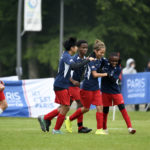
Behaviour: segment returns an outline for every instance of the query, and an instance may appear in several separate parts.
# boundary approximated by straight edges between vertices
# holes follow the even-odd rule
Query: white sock
[[[129,133],[130,132],[134,129],[130,127],[131,128],[128,128]]]
[[[0,107],[0,115],[3,111]]]

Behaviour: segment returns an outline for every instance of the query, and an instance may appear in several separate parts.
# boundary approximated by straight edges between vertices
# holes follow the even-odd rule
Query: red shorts
[[[78,87],[69,87],[69,93],[71,97],[72,100],[80,100],[80,88]]]
[[[114,94],[102,93],[102,98],[104,107],[105,106],[111,106],[115,105],[124,104],[124,102],[122,94]]]
[[[90,108],[91,103],[92,104],[98,106],[102,106],[103,105],[102,100],[102,98],[100,90],[93,91],[89,91],[81,89],[83,90],[80,91],[81,101],[82,105],[86,108]]]
[[[62,105],[69,105],[70,107],[70,97],[69,90],[68,89],[64,89],[66,90],[55,91],[55,102]]]
[[[0,101],[5,100],[5,96],[3,91],[0,91]]]

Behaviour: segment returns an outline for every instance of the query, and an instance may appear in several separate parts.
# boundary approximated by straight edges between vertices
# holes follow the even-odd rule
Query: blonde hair
[[[102,48],[106,48],[105,43],[104,45],[104,41],[103,43],[102,41],[97,39],[96,41],[95,39],[94,47],[93,45],[94,50],[100,50]]]

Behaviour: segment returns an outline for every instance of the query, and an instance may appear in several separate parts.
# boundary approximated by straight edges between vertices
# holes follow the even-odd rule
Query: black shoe
[[[46,126],[46,131],[49,132],[49,128],[51,124],[51,121],[49,120],[45,120]]]
[[[78,129],[78,133],[88,133],[93,130],[86,127],[82,127],[79,131]]]
[[[44,115],[40,116],[38,116],[38,120],[40,124],[41,128],[43,132],[47,132],[45,131],[49,132],[49,128],[51,124],[51,121],[50,120],[46,120],[44,119]]]

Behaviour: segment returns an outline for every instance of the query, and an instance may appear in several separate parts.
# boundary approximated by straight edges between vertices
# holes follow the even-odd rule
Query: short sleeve
[[[95,66],[95,65],[94,61],[90,61],[92,62],[89,62],[89,66],[91,70],[92,71],[96,71],[97,69]]]
[[[63,56],[63,60],[66,64],[71,65],[69,64],[75,63],[73,59],[73,57],[68,54],[64,54]]]

